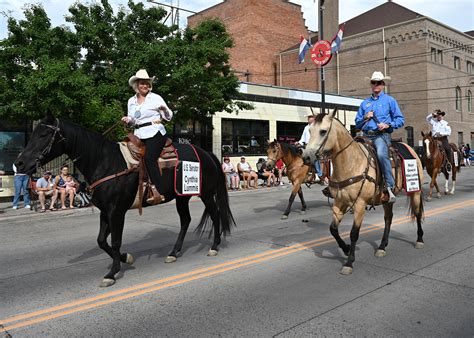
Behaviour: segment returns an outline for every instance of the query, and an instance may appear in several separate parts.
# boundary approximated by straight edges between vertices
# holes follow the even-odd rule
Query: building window
[[[463,138],[463,132],[458,132],[458,138],[457,142],[458,140],[457,144],[459,145],[464,143]]]
[[[473,112],[472,111],[472,92],[469,90],[468,89],[467,96],[467,108],[469,113]]]
[[[412,147],[414,146],[414,134],[413,127],[409,126],[407,126],[406,128],[405,126],[406,134],[407,144]]]
[[[437,50],[435,48],[431,48],[431,62],[432,62],[436,63],[437,59]]]
[[[301,137],[303,131],[307,123],[295,122],[289,122],[277,121],[277,141],[285,142],[292,144],[298,141]]]
[[[460,87],[456,87],[455,92],[456,96],[455,107],[457,111],[461,111],[461,91]]]
[[[473,73],[472,66],[472,62],[470,61],[466,61],[466,71],[469,73]]]
[[[437,50],[438,58],[438,63],[443,64],[443,54],[442,50]]]
[[[269,121],[230,119],[222,119],[222,153],[225,155],[230,155],[235,154],[239,155],[243,154],[250,155],[262,155],[266,154],[267,141],[269,138]]]
[[[460,70],[461,68],[460,57],[454,56],[454,68]]]

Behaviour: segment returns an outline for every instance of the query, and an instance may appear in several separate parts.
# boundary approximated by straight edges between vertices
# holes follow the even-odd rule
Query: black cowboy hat
[[[438,116],[445,116],[446,113],[443,111],[437,111],[435,114]]]

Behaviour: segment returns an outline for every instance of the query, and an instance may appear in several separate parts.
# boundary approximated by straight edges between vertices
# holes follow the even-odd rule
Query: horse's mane
[[[271,147],[275,147],[278,144],[282,145],[281,146],[281,148],[284,154],[286,154],[289,152],[294,156],[299,156],[298,150],[295,146],[285,142],[275,141],[274,141],[269,144],[270,149]]]
[[[100,148],[114,146],[116,143],[108,139],[104,136],[94,131],[88,129],[75,123],[66,120],[60,119],[60,123],[61,123],[66,133],[68,133],[68,130],[73,132],[76,138],[74,141],[76,149],[80,151],[91,151],[93,147]]]

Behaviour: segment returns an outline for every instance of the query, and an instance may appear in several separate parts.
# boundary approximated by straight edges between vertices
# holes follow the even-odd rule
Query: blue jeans
[[[391,163],[389,156],[388,148],[391,143],[391,135],[388,133],[383,133],[383,134],[372,136],[368,136],[373,142],[376,149],[377,157],[378,158],[382,173],[384,177],[386,184],[388,188],[393,188],[395,184],[392,172]]]
[[[28,188],[29,176],[27,175],[15,175],[14,178],[14,183],[15,193],[13,202],[13,206],[19,207],[18,206],[21,193],[23,193],[23,197],[25,205],[25,206],[30,204],[29,194],[27,188]]]
[[[322,169],[321,171],[321,166],[319,160],[315,160],[314,165],[314,166],[316,173],[319,177],[323,176]]]

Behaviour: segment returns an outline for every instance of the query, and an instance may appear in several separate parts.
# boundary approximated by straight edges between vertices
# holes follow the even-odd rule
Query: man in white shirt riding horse
[[[451,134],[451,129],[447,121],[444,120],[445,113],[437,108],[433,113],[428,115],[425,119],[432,125],[432,134],[434,138],[440,141],[445,152],[448,160],[446,164],[447,170],[450,171],[450,163],[453,163],[454,158],[453,152],[449,142],[448,138]]]

